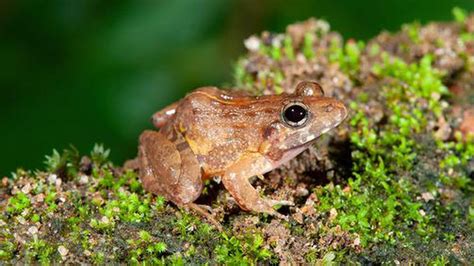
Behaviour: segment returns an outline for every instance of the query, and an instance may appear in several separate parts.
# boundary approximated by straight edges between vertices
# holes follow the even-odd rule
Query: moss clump
[[[183,210],[178,210],[166,202],[163,197],[154,197],[142,189],[135,172],[116,168],[107,159],[108,151],[97,145],[91,153],[91,158],[70,156],[72,151],[67,150],[60,154],[56,151],[47,161],[47,168],[52,169],[53,164],[56,172],[33,172],[18,170],[12,180],[5,179],[2,192],[10,197],[2,203],[3,210],[0,222],[0,260],[16,263],[31,263],[36,261],[47,264],[58,262],[83,262],[99,264],[119,261],[134,264],[182,265],[192,263],[211,261],[220,262],[232,261],[248,265],[272,258],[272,253],[263,246],[264,241],[261,235],[250,235],[244,238],[228,237],[228,233],[221,233],[197,217]],[[64,173],[64,167],[74,170],[62,178],[57,173]]]
[[[241,237],[235,236],[229,237],[225,234],[223,234],[224,242],[216,246],[215,250],[217,262],[222,263],[234,265],[256,264],[260,261],[268,261],[266,262],[274,261],[274,255],[270,251],[270,250],[264,247],[264,240],[262,236],[258,234],[254,235],[245,235],[242,240]]]
[[[9,198],[8,204],[7,211],[13,214],[18,214],[20,213],[27,208],[31,206],[31,203],[29,199],[24,193],[20,192],[13,197]]]
[[[356,77],[360,69],[360,57],[365,45],[365,43],[361,41],[357,42],[350,40],[342,46],[338,40],[339,39],[333,39],[329,48],[329,53],[327,56],[330,62],[333,63],[338,64],[339,68],[346,74],[353,78]]]
[[[340,127],[332,145],[350,146],[351,161],[334,159],[330,165],[349,169],[350,175],[341,175],[319,165],[315,167],[328,174],[328,185],[314,187],[315,209],[322,217],[320,233],[327,234],[336,227],[348,233],[354,244],[360,244],[363,248],[362,256],[374,260],[399,260],[401,256],[417,262],[468,261],[456,248],[449,250],[446,246],[463,246],[469,250],[473,249],[472,234],[467,233],[473,228],[472,219],[473,189],[472,176],[473,170],[472,138],[461,134],[454,109],[467,109],[474,104],[457,102],[448,89],[449,84],[457,83],[454,73],[472,76],[470,65],[471,52],[464,49],[460,43],[473,42],[464,37],[472,27],[472,22],[463,10],[453,9],[456,22],[451,24],[433,24],[423,27],[418,23],[404,25],[400,33],[392,36],[384,34],[365,44],[351,40],[345,42],[336,34],[329,32],[318,36],[314,31],[315,26],[308,22],[299,26],[307,31],[294,51],[296,58],[305,58],[308,63],[281,67],[281,63],[260,59],[261,55],[250,52],[250,59],[240,61],[242,69],[257,69],[263,72],[282,67],[284,79],[283,90],[290,92],[299,79],[314,79],[324,83],[326,79],[350,81],[346,83],[326,83],[325,89],[328,94],[345,100],[353,111],[346,127]],[[354,245],[344,248],[315,250],[308,253],[314,262],[315,256],[321,259],[327,254],[335,254],[336,261],[349,254],[356,254],[360,251]],[[246,85],[270,94],[274,88],[261,86],[256,82]],[[293,41],[298,38],[289,28],[287,33]],[[407,255],[414,252],[422,255],[416,259]],[[314,47],[313,53],[308,52],[309,39]],[[326,73],[317,71],[318,67],[325,69]],[[418,245],[431,246],[420,250]],[[439,258],[433,254],[445,254]]]
[[[359,235],[362,245],[366,246],[371,242],[376,243],[383,241],[394,244],[406,240],[408,235],[404,232],[413,230],[421,236],[435,237],[436,229],[430,222],[437,215],[423,209],[423,201],[417,198],[425,188],[416,185],[416,180],[406,173],[412,171],[416,158],[423,148],[415,141],[424,134],[429,134],[426,130],[427,119],[441,116],[443,108],[437,99],[448,92],[441,80],[441,75],[431,65],[431,56],[424,56],[419,63],[407,64],[398,58],[391,58],[384,53],[382,64],[374,65],[373,72],[381,79],[390,78],[390,82],[382,87],[383,103],[387,108],[387,121],[382,124],[371,121],[363,103],[352,102],[351,107],[354,111],[350,124],[353,129],[350,136],[351,142],[355,147],[352,152],[353,166],[353,178],[349,179],[344,190],[338,185],[334,188],[325,187],[317,190],[321,203],[318,209],[323,212],[338,211],[332,222],[339,225],[344,229]]]
[[[269,173],[266,179],[254,181],[266,197],[293,200],[296,205],[278,210],[288,216],[288,221],[240,211],[219,183],[208,182],[199,203],[211,205],[225,232],[219,232],[200,218],[167,202],[162,198],[144,192],[136,172],[116,167],[107,159],[110,151],[97,144],[88,156],[83,156],[74,148],[46,157],[46,171],[17,170],[12,179],[4,178],[1,183],[0,214],[0,260],[15,263],[67,263],[194,264],[256,265],[260,263],[277,264],[319,264],[347,262],[371,263],[468,264],[474,261],[474,185],[474,139],[463,124],[474,104],[473,78],[474,46],[474,17],[459,9],[453,9],[455,22],[423,25],[416,23],[404,25],[398,34],[383,33],[366,43],[354,40],[344,41],[338,33],[330,31],[327,22],[313,19],[289,26],[284,34],[272,34],[265,32],[246,41],[249,53],[239,60],[235,68],[236,86],[254,94],[290,93],[298,81],[308,79],[321,82],[327,95],[343,99],[352,111],[346,123],[320,139],[316,146],[281,168]]]

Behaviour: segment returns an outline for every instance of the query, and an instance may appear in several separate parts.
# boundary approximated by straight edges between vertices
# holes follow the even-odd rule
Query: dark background
[[[242,40],[252,34],[267,30],[282,32],[287,24],[314,16],[328,20],[332,28],[342,33],[347,38],[368,39],[383,30],[396,31],[403,23],[415,21],[450,20],[452,7],[458,6],[468,10],[474,10],[474,0],[444,1],[422,0],[338,0],[298,1],[276,0],[255,1],[219,0],[212,1],[184,0],[155,1],[135,0],[116,1],[106,0],[52,0],[46,1],[0,0],[0,175],[7,175],[18,167],[41,168],[45,153],[50,155],[53,148],[60,150],[72,144],[83,153],[88,153],[95,143],[103,143],[112,150],[111,157],[117,165],[135,156],[138,136],[143,129],[150,128],[149,117],[155,111],[181,97],[188,91],[198,86],[231,84],[232,80],[232,64],[244,51]]]

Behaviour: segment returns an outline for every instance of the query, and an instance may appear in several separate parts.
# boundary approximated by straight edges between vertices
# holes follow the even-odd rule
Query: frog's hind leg
[[[140,167],[140,176],[145,190],[149,191],[155,194],[161,195],[178,206],[188,208],[207,219],[211,223],[219,230],[222,231],[222,227],[208,211],[203,207],[193,203],[200,196],[203,186],[201,175],[201,169],[196,157],[183,137],[172,129],[166,128],[163,132],[149,131],[145,131],[140,137],[139,157]]]
[[[166,136],[159,132],[149,130],[142,133],[140,137],[139,155],[140,169],[140,176],[145,190],[163,196],[174,203],[181,206],[192,202],[200,196],[203,186],[200,167],[198,162],[192,151],[184,140],[176,132],[174,136]]]
[[[153,114],[152,119],[151,117],[152,122],[156,128],[160,128],[167,124],[168,121],[175,115],[177,106],[178,106],[179,102],[179,101],[167,106],[161,110]]]

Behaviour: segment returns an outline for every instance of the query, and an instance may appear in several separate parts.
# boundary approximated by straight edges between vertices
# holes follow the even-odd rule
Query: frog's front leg
[[[250,184],[249,179],[254,176],[262,174],[272,168],[272,166],[270,162],[259,154],[253,153],[249,153],[244,155],[235,163],[226,170],[222,177],[222,181],[225,187],[233,197],[241,208],[245,210],[264,213],[266,213],[283,218],[285,217],[279,213],[272,207],[278,204],[291,205],[293,204],[288,201],[279,201],[261,198],[257,190]]]

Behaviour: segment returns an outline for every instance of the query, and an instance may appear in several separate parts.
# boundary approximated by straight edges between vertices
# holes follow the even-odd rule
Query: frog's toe
[[[196,212],[198,214],[205,218],[209,222],[213,225],[214,225],[217,230],[221,232],[223,231],[223,229],[220,223],[216,220],[211,207],[210,206],[192,203],[189,203],[185,205],[185,206]]]
[[[260,212],[262,212],[277,218],[282,219],[288,221],[288,217],[282,214],[277,211],[272,207],[269,207],[269,208],[265,210],[261,210]]]
[[[271,205],[274,206],[278,205],[285,206],[293,206],[295,205],[294,202],[286,200],[268,200]]]
[[[289,220],[287,216],[280,213],[276,211],[272,214],[271,215],[273,216],[280,219],[287,221]]]
[[[211,206],[202,204],[197,204],[193,203],[194,205],[199,207],[204,210],[208,211],[210,214],[214,214],[214,211]]]

